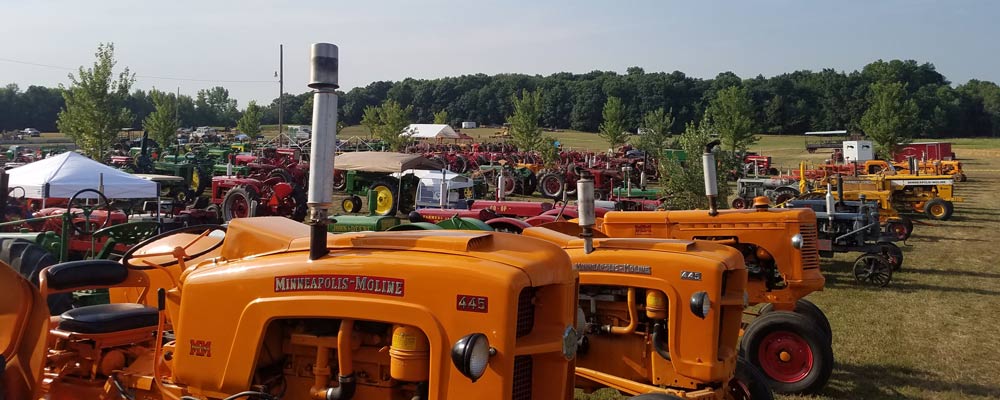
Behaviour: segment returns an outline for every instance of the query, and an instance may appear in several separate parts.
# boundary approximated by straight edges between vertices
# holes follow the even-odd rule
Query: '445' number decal
[[[477,312],[484,313],[488,312],[488,297],[482,296],[463,295],[459,294],[457,297],[456,307],[458,311]]]

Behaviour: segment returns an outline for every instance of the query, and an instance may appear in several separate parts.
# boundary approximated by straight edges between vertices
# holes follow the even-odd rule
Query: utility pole
[[[278,123],[279,127],[278,138],[278,144],[280,147],[282,143],[283,129],[283,44],[279,44],[279,86],[278,109]]]
[[[179,127],[179,103],[180,89],[178,85],[175,100],[175,120],[178,124]]]

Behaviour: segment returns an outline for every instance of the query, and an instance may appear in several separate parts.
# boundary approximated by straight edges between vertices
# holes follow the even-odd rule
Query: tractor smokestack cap
[[[312,65],[309,86],[310,88],[319,90],[326,89],[335,89],[339,88],[339,50],[336,45],[328,43],[313,43],[311,49],[311,61]]]

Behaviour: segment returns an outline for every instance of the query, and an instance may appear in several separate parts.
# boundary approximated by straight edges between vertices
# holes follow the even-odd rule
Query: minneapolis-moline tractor
[[[572,399],[574,364],[578,338],[575,327],[578,276],[562,248],[542,240],[503,233],[454,231],[327,234],[327,210],[331,204],[336,117],[337,47],[328,43],[312,47],[314,108],[308,225],[278,217],[237,218],[227,226],[194,227],[153,237],[129,250],[120,262],[94,260],[63,263],[39,271],[39,288],[5,265],[0,270],[0,398],[7,400],[38,399],[317,399]],[[112,288],[112,298],[136,300],[77,308],[50,319],[45,296],[95,288]]]
[[[739,250],[744,257],[748,278],[747,288],[749,305],[763,304],[759,315],[745,327],[741,341],[743,356],[763,372],[770,387],[779,393],[811,394],[823,389],[833,369],[832,332],[828,320],[818,307],[803,297],[824,287],[825,280],[819,268],[816,214],[810,209],[772,209],[765,203],[746,210],[716,210],[715,202],[717,195],[714,155],[710,152],[717,142],[707,145],[703,159],[707,192],[710,206],[708,211],[607,212],[599,231],[612,238],[648,238],[716,241]]]
[[[559,245],[568,253],[580,276],[579,315],[576,327],[581,336],[576,368],[577,386],[587,391],[607,386],[629,394],[671,396],[699,399],[771,399],[772,394],[759,370],[738,355],[738,342],[746,295],[747,274],[742,255],[731,247],[705,241],[593,237],[594,216],[586,207],[593,207],[593,198],[584,199],[585,194],[594,193],[587,176],[577,182],[581,205],[579,238],[543,227],[525,229],[522,235],[540,238]],[[563,230],[573,231],[569,222],[557,223]]]

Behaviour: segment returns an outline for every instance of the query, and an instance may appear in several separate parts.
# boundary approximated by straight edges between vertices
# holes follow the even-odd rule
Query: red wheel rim
[[[735,200],[734,198],[732,205],[734,209],[741,209],[745,208],[745,200],[741,198],[736,198]]]
[[[893,231],[898,239],[902,240],[906,238],[907,230],[905,226],[901,224],[897,224],[893,226]]]
[[[234,199],[232,203],[232,211],[231,213],[233,218],[246,218],[249,214],[249,203],[246,198],[241,196]]]
[[[792,383],[800,381],[806,377],[813,368],[814,361],[812,352],[807,341],[799,335],[786,331],[778,331],[769,334],[763,338],[759,346],[757,355],[762,369],[768,376],[777,381],[785,383]]]
[[[553,178],[549,178],[545,180],[544,185],[545,190],[547,195],[554,195],[558,193],[561,189],[561,185],[557,179]]]

